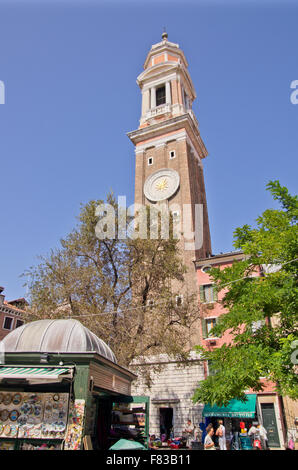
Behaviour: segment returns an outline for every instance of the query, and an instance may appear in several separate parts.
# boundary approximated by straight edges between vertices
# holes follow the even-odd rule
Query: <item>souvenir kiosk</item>
[[[0,363],[0,450],[52,450],[107,449],[121,437],[137,440],[147,445],[148,441],[148,427],[149,405],[148,397],[134,397],[130,395],[131,383],[136,377],[132,372],[118,365],[113,352],[102,340],[75,319],[41,320],[25,324],[7,335],[3,341],[4,351],[4,363]]]

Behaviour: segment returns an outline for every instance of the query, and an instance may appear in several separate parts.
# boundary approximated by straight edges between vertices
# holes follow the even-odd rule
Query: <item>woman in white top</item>
[[[219,425],[216,431],[216,436],[218,436],[218,442],[220,450],[227,450],[226,445],[225,428],[223,424],[223,420],[219,419],[221,420],[218,420],[218,425]]]

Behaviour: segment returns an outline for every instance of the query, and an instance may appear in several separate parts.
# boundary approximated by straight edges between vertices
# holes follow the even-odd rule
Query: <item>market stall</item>
[[[127,409],[140,397],[131,397],[130,392],[131,383],[136,377],[133,373],[118,365],[115,356],[109,347],[100,339],[76,320],[42,320],[26,324],[7,335],[3,342],[5,350],[5,364],[0,366],[0,450],[19,449],[24,450],[47,449],[61,449],[70,450],[95,448],[100,449],[108,449],[110,442],[113,418],[113,403],[124,403]],[[137,436],[141,443],[146,443],[148,430],[147,425],[148,408],[147,397],[143,397],[144,406],[144,422],[125,423],[135,427],[139,424]]]

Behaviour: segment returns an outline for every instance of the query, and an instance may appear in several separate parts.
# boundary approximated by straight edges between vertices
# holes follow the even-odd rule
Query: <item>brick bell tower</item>
[[[147,56],[144,66],[144,71],[138,76],[137,81],[142,93],[142,108],[139,128],[127,134],[135,147],[136,158],[135,175],[135,203],[145,205],[166,203],[172,212],[174,221],[180,224],[182,235],[180,243],[180,247],[184,263],[188,267],[188,272],[185,277],[186,289],[193,292],[197,292],[197,282],[194,261],[211,255],[211,244],[202,161],[208,154],[200,135],[197,120],[192,109],[192,104],[196,96],[193,84],[188,71],[188,64],[183,52],[177,44],[168,41],[168,34],[163,32],[162,41],[152,46]],[[195,220],[199,220],[200,234],[196,241],[189,235],[195,231]]]

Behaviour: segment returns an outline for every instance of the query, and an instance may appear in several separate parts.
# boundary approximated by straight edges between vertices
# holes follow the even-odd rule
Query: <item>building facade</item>
[[[13,330],[23,325],[24,323],[24,316],[26,303],[25,299],[19,299],[13,300],[9,302],[5,301],[5,297],[3,293],[4,289],[3,287],[0,287],[0,341],[9,333]]]
[[[200,134],[197,120],[192,109],[192,103],[197,96],[188,69],[188,64],[183,52],[178,45],[169,41],[165,32],[161,41],[151,47],[144,64],[144,71],[138,76],[137,83],[140,87],[142,100],[140,124],[138,129],[127,134],[135,147],[135,207],[144,206],[165,207],[171,214],[181,233],[179,244],[184,263],[187,268],[183,290],[198,295],[198,286],[194,260],[211,256],[211,244],[202,160],[207,156],[207,151]],[[193,354],[186,368],[165,356],[151,357],[143,367],[151,367],[161,366],[159,371],[154,374],[150,390],[145,384],[140,373],[138,381],[133,384],[133,394],[145,394],[150,396],[150,432],[159,436],[165,429],[169,438],[170,430],[176,435],[181,435],[189,418],[197,425],[201,421],[202,405],[194,405],[191,399],[199,381],[204,378],[204,366],[198,355]],[[190,341],[190,347],[200,342],[200,329],[199,324]],[[137,364],[132,369],[137,373]]]
[[[142,97],[141,115],[139,128],[127,134],[135,147],[135,200],[136,208],[146,205],[166,208],[171,211],[174,220],[180,223],[179,228],[183,233],[180,239],[180,248],[187,271],[185,278],[185,290],[198,295],[201,319],[194,331],[189,345],[190,349],[197,343],[210,350],[232,342],[232,336],[227,331],[221,338],[215,338],[210,333],[218,318],[226,312],[220,302],[226,291],[217,293],[213,286],[208,273],[211,267],[225,268],[244,258],[243,252],[234,252],[212,255],[206,195],[202,162],[208,154],[200,134],[198,122],[191,107],[196,95],[188,69],[188,64],[182,51],[177,44],[168,41],[167,33],[164,33],[160,42],[152,46],[144,64],[144,71],[138,76],[137,83],[141,89]],[[210,372],[208,365],[202,361],[198,355],[193,353],[186,368],[164,356],[150,357],[146,363],[138,366],[153,368],[160,365],[160,370],[154,373],[151,388],[147,387],[140,372],[138,381],[133,384],[133,394],[150,395],[150,433],[160,435],[166,427],[166,435],[172,429],[174,435],[181,435],[189,418],[196,427],[202,422],[208,423],[204,418],[204,406],[192,403],[191,398],[200,381],[205,379]],[[250,414],[267,428],[270,448],[282,448],[285,444],[286,438],[285,406],[275,391],[275,385],[264,380],[263,391],[257,393],[252,390],[246,392],[255,398],[255,407]],[[287,403],[288,414],[292,420],[294,411],[291,403]],[[226,420],[227,431],[232,431],[231,421]],[[134,364],[133,368],[137,374],[138,365]],[[260,276],[262,272],[255,272],[253,276]]]
[[[192,103],[197,96],[188,70],[188,63],[179,45],[168,41],[167,33],[164,33],[160,42],[152,46],[144,64],[144,71],[138,76],[137,81],[142,93],[142,100],[140,124],[138,129],[127,134],[135,147],[135,199],[136,209],[140,205],[151,205],[158,208],[165,207],[171,212],[176,222],[183,232],[180,242],[183,259],[188,271],[185,277],[185,290],[196,292],[197,286],[193,260],[211,255],[211,244],[202,161],[208,155],[199,131],[198,122],[192,109]],[[193,236],[199,224],[198,236]]]
[[[225,289],[217,293],[210,278],[209,273],[210,268],[217,268],[224,269],[236,262],[244,259],[244,254],[238,251],[216,255],[211,258],[200,259],[195,263],[200,294],[201,314],[202,345],[207,349],[211,351],[215,348],[220,347],[224,344],[228,344],[232,342],[232,335],[227,331],[220,337],[215,337],[211,331],[221,315],[227,312],[220,302],[226,293]],[[268,433],[268,444],[270,448],[283,448],[286,440],[285,430],[286,426],[283,409],[283,405],[281,397],[275,392],[275,384],[265,379],[261,379],[264,390],[257,392],[251,390],[247,390],[247,394],[256,393],[256,420],[262,422]],[[211,371],[206,363],[204,368],[205,379]],[[228,431],[232,424],[231,420],[225,419],[225,424]],[[258,276],[262,275],[262,271],[256,271],[252,276]]]

